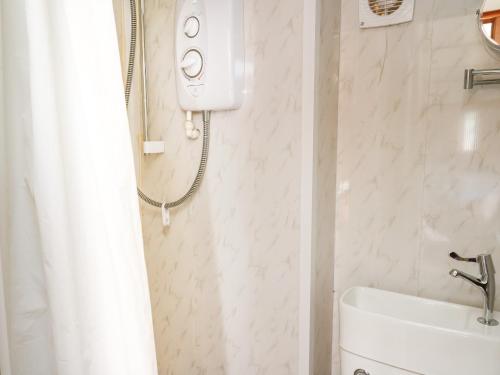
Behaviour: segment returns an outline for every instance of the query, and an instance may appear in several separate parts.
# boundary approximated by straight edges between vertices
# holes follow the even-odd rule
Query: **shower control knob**
[[[198,18],[194,16],[190,16],[192,17],[187,18],[184,25],[184,34],[189,38],[193,38],[197,36],[200,30],[200,23]]]
[[[181,68],[185,76],[189,79],[193,79],[201,75],[203,68],[203,58],[201,54],[198,50],[194,49],[190,49],[185,53],[180,65]]]

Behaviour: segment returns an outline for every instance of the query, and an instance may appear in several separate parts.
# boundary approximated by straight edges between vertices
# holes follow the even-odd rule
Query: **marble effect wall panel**
[[[500,59],[491,55],[480,39],[474,15],[481,2],[469,0],[462,2],[462,8],[453,12],[453,3],[435,4],[436,17],[433,28],[429,107],[427,112],[426,151],[426,163],[423,190],[424,201],[422,223],[419,295],[477,306],[482,304],[482,297],[478,291],[463,281],[450,278],[447,271],[455,267],[477,274],[477,266],[454,262],[448,256],[449,251],[453,250],[466,256],[475,256],[480,253],[492,253],[496,264],[500,264],[500,89],[494,86],[477,88],[471,91],[462,90],[463,69],[468,68],[500,67]],[[500,295],[497,295],[497,307],[500,302]]]
[[[247,71],[245,103],[239,111],[213,114],[209,165],[201,190],[183,207],[172,211],[172,227],[163,229],[159,212],[143,205],[144,235],[152,298],[159,368],[162,375],[208,374],[296,374],[298,366],[298,324],[300,192],[302,33],[302,2],[297,0],[258,0],[245,2],[246,53]],[[146,34],[149,68],[150,138],[165,140],[167,152],[163,156],[148,157],[142,161],[142,185],[148,193],[160,200],[176,198],[186,190],[194,177],[198,165],[201,142],[186,140],[183,127],[183,115],[177,105],[173,59],[174,0],[146,0]]]

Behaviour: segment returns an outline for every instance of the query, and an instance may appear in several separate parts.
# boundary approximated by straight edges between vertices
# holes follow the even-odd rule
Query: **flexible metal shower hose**
[[[197,174],[189,190],[180,198],[172,202],[160,202],[151,198],[147,195],[138,187],[137,190],[139,197],[145,202],[152,206],[160,208],[164,207],[168,209],[179,206],[189,199],[198,189],[201,184],[203,177],[205,173],[208,160],[210,135],[210,111],[203,111],[203,141],[201,158]],[[136,0],[130,0],[131,22],[131,31],[129,51],[129,56],[127,73],[125,91],[126,106],[128,107],[130,98],[135,66],[137,39],[137,13]]]

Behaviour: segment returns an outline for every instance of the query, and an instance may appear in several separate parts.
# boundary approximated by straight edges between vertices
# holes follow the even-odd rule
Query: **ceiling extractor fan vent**
[[[359,8],[360,26],[363,28],[377,27],[397,24],[411,21],[413,19],[414,5],[415,0],[359,0]]]

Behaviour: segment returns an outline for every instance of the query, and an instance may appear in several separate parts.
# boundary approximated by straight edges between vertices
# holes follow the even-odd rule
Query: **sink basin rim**
[[[462,311],[475,312],[478,317],[482,316],[484,310],[475,307],[449,302],[431,299],[418,296],[409,295],[396,292],[371,287],[359,286],[355,286],[346,290],[342,295],[340,299],[340,304],[345,308],[353,309],[362,313],[386,319],[392,319],[401,323],[414,325],[425,328],[430,328],[453,334],[457,334],[462,336],[473,337],[494,342],[500,342],[500,326],[493,327],[482,325],[478,322],[476,328],[487,332],[488,334],[458,328],[446,327],[436,324],[429,323],[414,320],[393,314],[387,314],[383,312],[368,310],[356,305],[355,301],[350,303],[347,299],[349,296],[358,292],[363,293],[363,292],[374,293],[381,295],[385,294],[393,298],[406,299],[415,303],[424,303],[427,305],[441,306],[447,308],[451,308]],[[495,310],[495,318],[499,321],[499,312]]]

